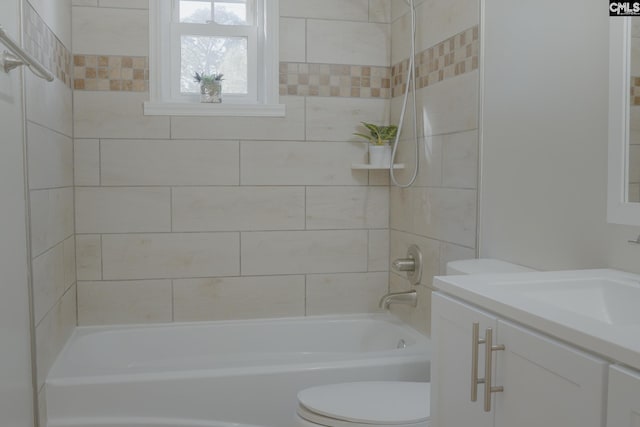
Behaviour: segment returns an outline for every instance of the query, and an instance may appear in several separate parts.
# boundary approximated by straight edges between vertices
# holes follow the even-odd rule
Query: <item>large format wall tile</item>
[[[34,257],[41,254],[48,249],[62,241],[74,233],[73,197],[73,188],[61,188],[63,189],[43,190],[39,190],[31,191],[30,195],[31,215],[31,232],[32,256]]]
[[[307,229],[313,229],[384,228],[388,227],[389,219],[389,194],[388,187],[307,187],[307,197],[306,221]]]
[[[389,204],[388,173],[351,170],[351,164],[367,162],[367,144],[353,136],[362,121],[388,123],[391,87],[390,50],[391,0],[281,0],[280,102],[286,106],[285,118],[143,116],[143,104],[150,95],[146,92],[116,92],[116,86],[100,92],[76,82],[74,129],[75,199],[79,322],[83,324],[207,320],[306,315],[305,311],[345,312],[375,310],[380,294],[386,292],[389,251]],[[78,63],[77,78],[90,79],[81,61],[107,55],[116,64],[123,56],[144,59],[148,55],[146,35],[127,44],[120,41],[147,30],[146,0],[67,0],[74,3],[74,39]],[[327,286],[314,288],[312,306],[306,306],[306,274],[328,275],[315,278]],[[329,308],[332,289],[345,295],[345,305]]]
[[[390,34],[390,28],[389,24],[332,21],[308,19],[307,24],[307,62],[314,63],[344,64],[389,66],[391,57]],[[344,42],[349,39],[349,43]]]
[[[52,82],[48,82],[36,76],[28,71],[25,75],[26,99],[25,99],[27,118],[30,122],[36,123],[40,125],[69,137],[73,135],[73,101],[72,92],[66,84],[57,79]],[[75,107],[77,113],[77,104]]]
[[[351,164],[365,162],[367,146],[363,143],[294,142],[241,142],[241,185],[367,185],[368,177],[366,171],[351,171]]]
[[[318,315],[374,312],[379,310],[378,306],[379,300],[388,292],[388,273],[382,272],[380,273],[361,273],[339,274],[313,275],[307,276],[307,287],[306,295],[307,315]]]
[[[170,202],[171,197],[169,188],[77,188],[75,194],[76,216],[76,233],[120,233],[143,232],[166,232],[171,231]]]
[[[312,18],[334,20],[361,21],[367,22],[369,18],[369,5],[368,0],[280,0],[280,16],[304,18]]]
[[[75,244],[72,236],[33,260],[33,288],[34,318],[36,324],[40,322],[44,316],[57,302],[62,296],[75,282]]]
[[[158,185],[162,186],[179,185],[237,185],[239,172],[238,142],[208,141],[153,141],[117,140],[117,141],[101,141],[101,185],[120,186],[133,186]]]
[[[391,23],[391,6],[392,0],[369,0],[369,22]]]
[[[476,213],[477,195],[475,190],[444,188],[420,188],[402,189],[392,188],[391,193],[391,228],[472,248],[475,247],[476,235]]]
[[[280,39],[279,45],[280,51],[280,61],[287,62],[306,62],[306,22],[304,19],[288,18],[280,18],[280,29],[279,27]]]
[[[73,143],[71,138],[65,136],[33,123],[28,123],[27,128],[27,137],[29,185],[30,189],[38,189],[62,187],[68,187],[73,185]]]
[[[387,272],[389,269],[389,229],[383,229],[381,230],[369,230],[368,268],[368,271],[374,271]]]
[[[242,275],[266,275],[312,273],[347,272],[365,272],[367,268],[367,230],[355,231],[343,230],[345,231],[296,231],[274,232],[252,232],[242,233]]]
[[[184,187],[174,189],[172,194],[173,224],[174,231],[222,231],[285,230],[304,229],[305,223],[305,197],[304,188],[298,187]]]
[[[194,233],[186,234],[175,233],[171,234],[147,234],[103,235],[102,240],[103,278],[109,280],[179,278],[228,276],[238,275],[240,271],[239,246],[239,233]]]
[[[304,316],[305,276],[272,276],[270,277],[248,277],[174,280],[174,321],[201,321],[279,317]]]
[[[364,121],[379,124],[385,123],[389,112],[389,101],[381,99],[372,99],[317,97],[307,98],[306,114],[307,120],[306,138],[310,141],[362,141],[362,139],[353,135],[354,132],[366,132],[360,123]]]
[[[88,53],[86,54],[97,53],[104,55],[118,55],[147,56],[149,49],[149,15],[147,10],[138,10],[110,8],[75,7],[72,15],[73,31],[73,48],[75,54]]]
[[[442,185],[445,187],[462,188],[468,188],[473,189],[477,188],[478,172],[478,131],[464,132],[440,136],[434,138],[441,138],[441,143],[443,155],[443,159],[442,172],[443,170]]]
[[[158,322],[170,322],[172,318],[172,285],[171,280],[149,280],[145,281],[93,282],[78,282],[78,322],[80,326],[108,324],[136,324]]]
[[[29,0],[29,3],[56,36],[67,48],[71,48],[71,0]]]
[[[148,100],[148,93],[126,92],[101,92],[75,91],[73,96],[74,102],[74,138],[169,138],[170,134],[170,118],[165,116],[143,116],[143,102]]]
[[[52,309],[48,313],[36,327],[36,335],[35,339],[36,343],[37,382],[38,390],[42,387],[49,371],[55,360],[72,333],[77,323],[76,310],[76,288],[74,285],[63,295],[58,304]]]
[[[76,264],[77,280],[100,280],[102,277],[102,264],[101,241],[101,235],[76,235]]]
[[[149,5],[149,0],[99,0],[99,7],[125,8],[134,9],[148,9]]]
[[[286,117],[255,118],[241,117],[171,117],[171,137],[177,139],[198,139],[269,140],[273,141],[294,140],[304,140],[305,128],[305,97],[280,97],[280,103],[286,105]]]
[[[76,186],[96,186],[100,185],[100,147],[99,140],[74,139],[74,181]]]

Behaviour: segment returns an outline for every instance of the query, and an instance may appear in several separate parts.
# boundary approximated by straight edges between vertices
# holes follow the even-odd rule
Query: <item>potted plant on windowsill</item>
[[[207,74],[195,72],[194,77],[194,81],[200,84],[201,102],[204,103],[222,103],[222,87],[223,73],[216,73],[208,75]]]
[[[390,167],[391,163],[391,150],[393,142],[397,135],[398,127],[394,125],[385,126],[362,122],[362,125],[369,130],[369,135],[362,133],[354,133],[354,135],[364,138],[369,141],[369,162],[371,166],[378,167]]]

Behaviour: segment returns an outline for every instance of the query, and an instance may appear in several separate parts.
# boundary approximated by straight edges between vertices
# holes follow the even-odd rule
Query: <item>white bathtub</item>
[[[430,348],[427,338],[387,314],[303,318],[117,327],[81,327],[76,330],[55,363],[46,381],[48,427],[203,427],[256,426],[283,427],[290,425],[296,406],[296,394],[300,389],[319,384],[365,380],[402,380],[425,381],[429,379]]]

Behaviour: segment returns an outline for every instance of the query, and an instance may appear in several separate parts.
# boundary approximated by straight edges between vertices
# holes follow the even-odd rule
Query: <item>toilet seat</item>
[[[298,395],[298,416],[312,424],[333,427],[371,427],[382,426],[405,427],[427,427],[430,413],[430,383],[422,382],[407,382],[384,381],[380,382],[360,382],[325,385],[302,390]]]

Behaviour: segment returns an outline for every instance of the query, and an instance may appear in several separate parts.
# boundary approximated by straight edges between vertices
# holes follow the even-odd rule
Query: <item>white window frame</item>
[[[150,28],[150,55],[149,59],[150,71],[150,101],[144,103],[144,115],[200,116],[238,116],[283,117],[285,113],[285,106],[279,103],[279,57],[278,52],[279,34],[278,30],[279,16],[278,0],[256,0],[255,20],[257,25],[246,29],[234,26],[172,23],[173,8],[177,1],[171,0],[149,0]],[[188,35],[212,35],[205,27],[216,28],[216,35],[229,36],[248,36],[248,96],[225,95],[221,104],[199,103],[199,97],[180,95],[180,29],[188,29]],[[255,37],[251,37],[251,32],[255,33]]]

